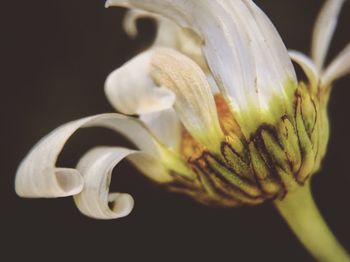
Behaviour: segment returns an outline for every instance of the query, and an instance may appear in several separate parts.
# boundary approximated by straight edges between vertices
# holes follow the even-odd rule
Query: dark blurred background
[[[0,261],[19,261],[24,257],[29,261],[104,261],[141,261],[313,261],[291,232],[270,203],[255,207],[246,207],[234,209],[215,209],[204,207],[180,195],[171,194],[149,182],[127,163],[122,163],[112,181],[112,189],[131,193],[136,200],[135,210],[127,217],[119,220],[105,221],[94,220],[81,215],[70,198],[54,199],[20,199],[15,195],[13,182],[17,166],[28,151],[40,138],[59,125],[71,120],[94,114],[114,111],[104,96],[103,84],[108,73],[151,44],[155,33],[155,25],[150,21],[139,22],[140,34],[137,39],[130,40],[120,27],[125,10],[118,8],[104,9],[104,1],[94,0],[33,0],[29,1],[2,1],[1,29],[2,63],[1,111],[2,115],[1,140],[2,158],[0,236],[1,243]],[[331,136],[329,148],[322,172],[313,178],[313,191],[321,212],[340,241],[350,252],[350,182],[349,165],[350,131],[349,116],[350,76],[336,82],[330,104]],[[310,36],[314,20],[323,1],[309,0],[280,1],[276,0],[256,1],[270,17],[280,32],[288,48],[309,52]],[[109,131],[97,129],[84,130],[70,140],[59,161],[59,165],[74,166],[79,157],[89,148],[97,144],[114,145],[130,145],[127,141]],[[350,3],[346,3],[330,52],[331,59],[350,41]]]

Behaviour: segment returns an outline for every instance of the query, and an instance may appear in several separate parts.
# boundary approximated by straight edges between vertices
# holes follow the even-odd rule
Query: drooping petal
[[[63,147],[71,135],[76,132],[79,128],[97,126],[109,128],[118,132],[130,139],[138,147],[143,151],[153,155],[158,155],[157,142],[149,133],[140,122],[135,119],[126,117],[118,114],[102,114],[70,122],[59,127],[38,142],[21,163],[17,171],[15,183],[15,189],[17,194],[24,197],[63,197],[77,194],[82,190],[83,184],[83,180],[80,174],[76,169],[56,167],[57,159]]]
[[[148,113],[171,108],[175,100],[174,94],[169,90],[163,87],[156,85],[149,76],[150,64],[150,59],[151,61],[153,51],[151,50],[140,54],[109,75],[105,83],[105,93],[111,104],[120,112],[131,115],[136,114]]]
[[[271,23],[267,23],[267,19],[256,11],[257,8],[252,3],[245,1],[233,1],[235,2],[206,0],[200,1],[189,1],[181,0],[177,1],[165,0],[110,0],[105,4],[108,6],[114,5],[140,8],[163,15],[176,22],[183,27],[192,29],[204,39],[203,52],[206,57],[209,66],[221,90],[227,97],[233,106],[238,109],[246,107],[249,100],[259,102],[259,97],[256,93],[256,85],[257,75],[262,76],[262,83],[266,83],[266,79],[271,79],[278,82],[274,84],[280,88],[280,82],[286,81],[288,76],[293,78],[294,71],[291,68],[287,53]],[[237,13],[241,12],[239,6],[244,6],[245,10],[249,7],[252,12],[247,12],[246,20],[253,21],[254,27],[261,22],[260,29],[264,34],[268,32],[267,38],[257,38],[253,29],[249,25],[248,30],[245,22],[238,18]],[[288,71],[291,75],[284,75],[283,79],[278,79],[274,76],[280,76],[282,71],[275,71],[272,76],[266,69],[270,67],[271,57],[277,57],[282,54],[285,55],[279,59],[283,65],[281,70]],[[268,42],[262,46],[270,47],[263,52],[277,52],[273,55],[266,55],[267,59],[263,59],[264,54],[257,58],[254,57],[254,51],[258,52],[256,48],[265,41]],[[270,77],[264,74],[269,73]],[[276,46],[278,50],[283,52],[276,51]]]
[[[322,80],[321,81],[323,86],[327,87],[328,86],[335,80],[350,73],[350,44],[348,44],[344,49],[331,63],[327,68],[322,76]]]
[[[171,109],[167,109],[155,112],[140,115],[140,120],[146,124],[146,125],[155,135],[161,142],[176,151],[180,150],[179,149],[181,134],[181,124],[179,119],[174,109],[170,108]]]
[[[311,51],[312,57],[319,71],[323,69],[324,62],[329,48],[330,43],[336,27],[338,21],[338,17],[342,6],[345,0],[327,0],[322,9],[317,19],[315,24],[312,38],[312,42]]]
[[[157,48],[154,54],[151,65],[151,75],[158,84],[165,86],[175,93],[176,99],[174,106],[175,110],[184,126],[191,134],[191,135],[201,143],[214,151],[218,150],[220,145],[223,140],[223,134],[219,124],[215,103],[210,87],[203,72],[198,65],[186,56],[174,50],[166,48]]]
[[[150,65],[154,52],[154,48],[137,56],[121,68],[113,72],[107,79],[105,86],[106,95],[113,106],[118,110],[126,114],[139,114],[140,118],[146,125],[157,137],[162,143],[175,149],[177,147],[180,134],[180,123],[172,106],[175,100],[175,94],[169,89],[163,86],[158,86],[153,80],[150,73]]]
[[[298,51],[290,50],[289,53],[290,56],[293,61],[300,65],[307,77],[311,84],[312,88],[316,88],[318,84],[319,80],[319,73],[317,68],[313,61],[308,57],[304,54]]]
[[[157,159],[148,154],[142,153],[139,151],[116,147],[101,147],[90,150],[87,154],[82,157],[77,166],[77,170],[81,173],[84,179],[84,187],[80,194],[74,196],[75,203],[81,212],[88,216],[99,219],[113,219],[123,217],[130,213],[134,204],[133,198],[129,194],[123,193],[109,193],[109,188],[113,169],[119,162],[125,158],[129,159],[141,169],[145,173],[160,173],[160,175],[166,172],[164,168]]]

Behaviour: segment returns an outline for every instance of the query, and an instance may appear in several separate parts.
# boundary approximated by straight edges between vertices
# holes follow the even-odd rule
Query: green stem
[[[340,244],[329,229],[322,217],[313,199],[310,188],[309,182],[306,186],[300,187],[297,191],[290,193],[282,200],[276,200],[275,205],[292,230],[303,244],[308,251],[312,254],[317,261],[328,262],[350,262],[350,257],[344,248]]]

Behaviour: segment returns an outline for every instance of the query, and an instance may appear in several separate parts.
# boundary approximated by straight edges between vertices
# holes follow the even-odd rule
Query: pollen
[[[241,135],[241,130],[232,113],[229,106],[226,101],[222,95],[215,95],[215,101],[219,119],[220,124],[223,131],[225,135],[229,135],[228,136],[233,134],[237,135]]]

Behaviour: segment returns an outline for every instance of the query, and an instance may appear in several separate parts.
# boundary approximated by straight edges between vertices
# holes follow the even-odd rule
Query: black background
[[[15,195],[13,182],[17,165],[27,152],[40,138],[59,125],[71,120],[94,114],[114,111],[104,96],[103,84],[108,73],[148,46],[154,36],[154,24],[144,20],[140,24],[141,35],[135,40],[128,39],[120,26],[125,11],[120,8],[104,9],[104,1],[94,0],[32,0],[28,1],[3,1],[1,20],[1,65],[1,114],[1,193],[0,238],[1,244],[0,261],[73,261],[107,261],[243,261],[313,261],[289,230],[270,203],[255,207],[246,207],[235,209],[215,209],[204,207],[182,196],[169,193],[146,180],[128,163],[122,163],[112,181],[112,190],[130,192],[136,200],[135,210],[127,217],[119,220],[105,221],[94,220],[81,215],[75,207],[71,198],[55,199],[20,199]],[[350,138],[349,112],[350,76],[336,82],[330,104],[331,136],[329,148],[322,172],[313,178],[313,189],[316,201],[333,231],[346,248],[350,251],[350,191],[349,158]],[[309,52],[310,35],[313,23],[322,1],[301,0],[285,1],[262,0],[256,1],[270,17],[280,32],[288,48]],[[97,144],[116,145],[128,145],[127,141],[109,131],[93,129],[82,131],[71,140],[59,161],[60,165],[73,166],[84,151]],[[347,3],[342,13],[338,29],[330,51],[330,57],[334,57],[350,39],[350,4]]]

